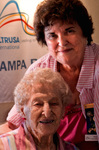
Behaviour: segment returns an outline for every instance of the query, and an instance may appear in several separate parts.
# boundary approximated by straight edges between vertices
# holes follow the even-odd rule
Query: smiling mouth
[[[40,123],[45,124],[53,123],[55,121],[53,120],[43,120],[45,121],[40,121]]]
[[[69,49],[60,50],[57,52],[68,52],[74,49],[71,48]]]

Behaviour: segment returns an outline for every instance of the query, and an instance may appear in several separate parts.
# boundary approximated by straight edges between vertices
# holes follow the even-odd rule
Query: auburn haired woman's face
[[[82,30],[81,30],[80,26],[76,23],[71,24],[64,22],[66,23],[61,23],[63,22],[59,20],[55,22],[53,26],[51,26],[45,27],[44,33],[45,35],[45,40],[47,44],[48,48],[49,51],[52,56],[59,62],[64,65],[67,64],[71,66],[74,65],[76,66],[81,64],[83,59],[84,52],[87,42],[87,38],[83,36]]]

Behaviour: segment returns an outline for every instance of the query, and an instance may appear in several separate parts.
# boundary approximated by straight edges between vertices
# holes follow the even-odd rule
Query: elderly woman
[[[23,124],[17,129],[14,131],[1,136],[0,143],[0,150],[6,150],[10,149],[17,150],[26,150],[24,149],[39,150],[77,150],[77,148],[73,145],[72,144],[63,142],[60,138],[56,133],[57,128],[58,129],[60,122],[64,115],[64,109],[70,100],[70,91],[67,84],[66,85],[63,79],[60,75],[59,73],[55,72],[48,68],[40,69],[39,68],[34,71],[33,72],[26,75],[25,75],[16,87],[14,93],[15,99],[15,103],[17,107],[18,111],[24,120]]]
[[[68,84],[72,92],[73,96],[73,105],[69,105],[66,109],[65,117],[63,121],[61,121],[60,127],[58,130],[58,132],[65,141],[69,141],[79,145],[80,149],[86,150],[89,149],[95,150],[95,146],[97,147],[97,142],[85,142],[85,135],[87,132],[86,117],[84,109],[84,105],[87,104],[94,103],[94,115],[96,130],[98,137],[98,142],[99,140],[99,86],[99,45],[92,42],[92,35],[94,30],[93,25],[92,19],[87,10],[80,0],[45,0],[39,4],[35,13],[34,20],[34,28],[38,42],[48,47],[48,53],[44,56],[31,65],[27,71],[27,74],[32,71],[37,67],[43,68],[48,67],[55,71],[59,72],[60,74]],[[22,120],[22,119],[18,114],[16,110],[15,106],[14,106],[8,116],[7,120],[9,125],[19,126]]]

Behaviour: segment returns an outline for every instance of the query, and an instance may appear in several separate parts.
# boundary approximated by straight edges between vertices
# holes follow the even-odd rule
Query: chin
[[[43,131],[45,130],[40,131],[40,133],[42,136],[46,136],[55,135],[53,134],[57,131],[56,130],[52,130],[48,129],[50,130],[47,130]]]

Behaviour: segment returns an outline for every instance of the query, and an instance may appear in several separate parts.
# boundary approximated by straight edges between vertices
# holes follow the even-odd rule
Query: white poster
[[[15,87],[22,77],[31,63],[35,61],[47,52],[47,48],[42,48],[41,45],[40,47],[36,41],[34,32],[33,27],[33,16],[36,6],[41,0],[0,0],[0,103],[5,102],[9,102],[13,101],[13,92]]]

